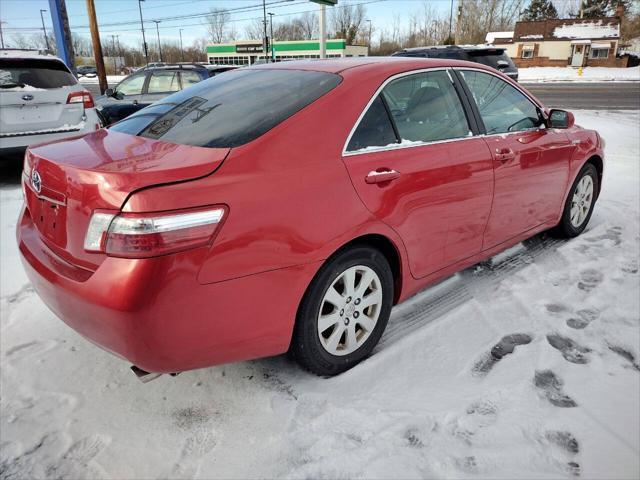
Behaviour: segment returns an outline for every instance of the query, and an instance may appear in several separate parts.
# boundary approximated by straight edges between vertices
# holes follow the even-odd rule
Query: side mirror
[[[563,111],[565,110],[552,109],[549,113],[549,127],[553,128],[562,129],[567,129],[573,127],[575,122],[574,116],[571,112]]]
[[[114,89],[110,88],[107,88],[104,93],[104,95],[108,97],[112,97],[114,93]]]

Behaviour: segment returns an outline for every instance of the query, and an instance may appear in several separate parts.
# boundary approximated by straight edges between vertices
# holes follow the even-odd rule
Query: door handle
[[[373,184],[386,182],[394,180],[400,177],[401,174],[397,171],[384,168],[380,168],[369,172],[365,178],[365,182],[368,184]]]
[[[496,151],[496,159],[501,162],[506,162],[515,159],[515,152],[510,148],[497,148]]]

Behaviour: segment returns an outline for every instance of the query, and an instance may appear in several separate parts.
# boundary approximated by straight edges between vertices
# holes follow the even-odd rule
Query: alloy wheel
[[[594,185],[593,180],[590,175],[586,175],[577,183],[572,200],[570,214],[570,220],[573,227],[578,228],[580,227],[587,217],[593,201]]]
[[[324,294],[317,321],[317,329],[320,342],[324,349],[332,355],[341,356],[349,354],[355,351],[363,345],[374,330],[381,311],[383,295],[380,278],[373,269],[362,265],[357,265],[347,269],[337,276]]]

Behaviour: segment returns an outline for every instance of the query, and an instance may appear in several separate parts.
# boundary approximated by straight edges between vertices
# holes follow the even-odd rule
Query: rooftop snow
[[[619,25],[613,24],[603,24],[602,20],[595,22],[565,24],[555,28],[553,32],[553,37],[558,38],[584,39],[601,38],[618,37],[620,36]]]

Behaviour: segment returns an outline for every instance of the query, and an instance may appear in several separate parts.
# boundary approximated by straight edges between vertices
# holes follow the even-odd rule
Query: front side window
[[[470,135],[470,128],[463,107],[449,76],[446,71],[425,72],[402,77],[392,81],[384,88],[382,93],[388,105],[402,142],[430,142],[465,137]]]
[[[133,114],[110,128],[115,131],[181,144],[217,148],[229,148],[239,146],[257,138],[330,91],[340,83],[341,76],[323,72],[291,70],[247,69],[227,73],[200,82],[190,88],[171,95]]]
[[[468,87],[471,92],[476,103],[487,134],[495,134],[521,131],[536,128],[543,124],[543,120],[537,107],[522,93],[514,87],[503,80],[491,74],[476,71],[462,70],[461,72]]]
[[[121,93],[125,95],[140,95],[143,87],[146,75],[145,73],[133,75],[123,80],[116,88],[117,92]]]
[[[174,92],[180,90],[178,80],[178,74],[174,71],[164,71],[153,71],[149,80],[147,91],[150,94],[159,93]]]

